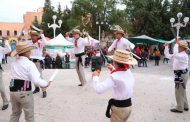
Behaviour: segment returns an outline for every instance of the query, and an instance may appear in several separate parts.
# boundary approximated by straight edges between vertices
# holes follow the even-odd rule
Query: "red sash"
[[[129,69],[129,65],[127,64],[126,63],[125,68],[118,68],[112,71],[111,74],[118,71],[127,71]]]
[[[77,40],[80,38],[76,39],[75,39],[74,43],[75,47],[78,47],[77,42]]]

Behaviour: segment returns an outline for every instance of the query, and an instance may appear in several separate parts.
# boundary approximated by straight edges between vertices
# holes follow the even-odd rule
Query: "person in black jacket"
[[[141,50],[142,54],[141,52],[142,57],[142,61],[143,67],[147,67],[147,63],[148,55],[148,51],[143,49]]]
[[[53,58],[52,63],[52,69],[56,69],[56,63],[55,58]]]
[[[48,54],[46,54],[44,61],[45,59],[45,69],[51,69],[52,59],[50,55]]]
[[[63,68],[62,65],[62,60],[59,54],[57,54],[56,61],[56,65],[58,69],[62,69]]]
[[[70,56],[68,52],[66,52],[65,59],[65,63],[66,69],[70,69]]]

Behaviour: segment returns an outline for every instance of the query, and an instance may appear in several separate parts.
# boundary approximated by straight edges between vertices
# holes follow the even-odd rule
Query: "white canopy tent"
[[[48,41],[46,45],[46,48],[49,54],[54,57],[56,56],[56,54],[64,55],[65,52],[69,52],[71,54],[73,51],[73,43],[66,40],[62,34],[59,34],[58,36]]]
[[[46,46],[49,46],[47,47],[52,46],[59,48],[57,47],[66,48],[73,48],[73,43],[66,40],[62,34],[59,34],[58,36],[54,38],[49,41],[48,42]]]

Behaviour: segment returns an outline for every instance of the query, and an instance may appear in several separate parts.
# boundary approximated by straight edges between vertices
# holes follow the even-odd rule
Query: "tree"
[[[177,18],[176,15],[178,12],[182,12],[184,16],[190,15],[190,1],[188,0],[129,0],[73,0],[72,6],[71,10],[67,8],[63,10],[59,2],[56,11],[51,4],[51,0],[45,0],[44,9],[44,14],[42,18],[42,28],[44,29],[46,36],[53,37],[53,29],[49,29],[47,26],[47,23],[52,23],[52,16],[56,14],[58,18],[57,20],[61,19],[63,21],[61,29],[57,29],[57,33],[65,33],[69,31],[73,28],[77,26],[80,30],[84,29],[90,33],[94,37],[98,38],[98,26],[95,22],[105,22],[101,26],[101,30],[110,33],[110,25],[120,25],[124,30],[128,30],[129,34],[133,36],[145,34],[157,38],[162,38],[168,40],[174,38],[171,29],[171,25],[170,21],[169,21],[171,17]],[[180,36],[185,37],[190,36],[189,32],[190,30],[190,24],[188,24],[186,28],[180,28]],[[122,10],[118,9],[116,5],[121,4],[126,6],[126,9]],[[90,15],[90,21],[88,17],[86,17]]]
[[[129,16],[128,18],[131,20],[132,30],[133,34],[136,35],[146,34],[153,37],[158,38],[170,39],[174,37],[173,36],[170,28],[171,28],[170,22],[169,21],[171,17],[176,17],[176,14],[182,10],[182,8],[186,9],[186,12],[183,13],[187,13],[188,0],[174,0],[170,2],[167,0],[125,0],[121,1],[127,6],[126,9],[127,12],[128,10]],[[182,7],[183,4],[186,7]]]
[[[40,28],[40,26],[38,22],[36,15],[32,24],[36,27],[39,28]]]
[[[41,26],[44,31],[45,36],[52,38],[53,38],[53,29],[52,28],[48,28],[47,24],[50,23],[50,25],[53,21],[52,16],[57,14],[56,13],[54,10],[54,8],[51,4],[51,0],[45,0],[44,9],[44,13],[43,13]]]
[[[97,20],[99,23],[102,22],[104,23],[102,24],[101,25],[101,30],[104,30],[105,32],[109,32],[109,25],[117,24],[121,24],[122,22],[122,26],[125,19],[124,15],[123,17],[124,12],[116,9],[116,6],[119,1],[120,0],[74,0],[72,5],[70,23],[74,24],[72,25],[74,26],[79,25],[81,30],[82,29],[85,28],[85,30],[89,31],[91,35],[95,36],[97,39],[98,35],[98,25],[96,24]],[[91,20],[91,28],[89,25],[85,27],[84,26],[82,23],[82,19],[81,21],[82,16],[84,17],[90,13],[92,17]]]

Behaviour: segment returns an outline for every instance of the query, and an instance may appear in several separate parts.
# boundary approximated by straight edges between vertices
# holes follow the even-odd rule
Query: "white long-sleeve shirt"
[[[28,57],[21,56],[17,58],[11,65],[11,79],[17,79],[21,80],[30,81],[36,85],[42,87],[44,87],[48,85],[48,83],[42,79],[41,80],[40,74],[37,68],[34,63],[27,58]]]
[[[176,44],[174,47],[174,54],[169,54],[169,50],[168,46],[166,46],[164,51],[165,57],[169,59],[173,59],[173,70],[183,70],[187,68],[188,68],[188,60],[189,60],[188,56],[185,51],[178,53],[178,50],[175,46],[179,46]]]
[[[75,44],[74,45],[74,53],[77,54],[83,53],[85,50],[85,46],[86,46],[90,45],[90,42],[89,41],[85,39],[80,37],[77,41],[77,47],[75,47]],[[73,37],[73,44],[74,42],[75,43],[75,39]]]
[[[132,43],[127,39],[122,37],[118,42],[118,39],[114,40],[114,41],[110,47],[108,48],[108,52],[112,51],[114,48],[117,49],[124,50],[129,49],[130,50],[134,49],[135,45]]]
[[[31,51],[32,53],[30,57],[30,58],[35,59],[43,60],[44,59],[43,54],[43,49],[45,46],[46,42],[47,42],[45,37],[44,34],[39,35],[41,36],[42,40],[42,42],[39,42],[33,43],[32,40],[29,40],[29,44],[37,47],[38,48],[34,49]]]
[[[113,98],[117,100],[123,100],[131,98],[133,95],[134,78],[130,70],[129,69],[126,71],[118,71],[114,73],[110,74],[110,75],[105,81],[101,82],[100,81],[98,76],[94,76],[93,79],[93,86],[96,92],[98,93],[102,93],[109,89],[112,89]]]
[[[10,51],[11,53],[11,48],[9,44],[7,43],[9,42],[5,42],[5,47],[0,46],[0,65],[2,62],[3,57],[4,59],[5,54],[9,53]]]

